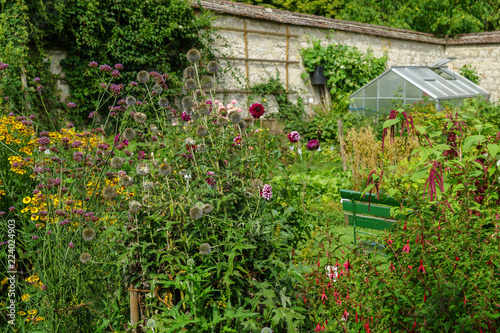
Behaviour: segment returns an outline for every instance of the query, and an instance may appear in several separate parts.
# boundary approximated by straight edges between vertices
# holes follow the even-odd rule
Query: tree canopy
[[[296,12],[345,20],[380,25],[429,33],[441,36],[453,36],[459,34],[500,30],[500,2],[496,0],[486,0],[482,1],[470,0],[338,0],[235,0],[240,2]]]

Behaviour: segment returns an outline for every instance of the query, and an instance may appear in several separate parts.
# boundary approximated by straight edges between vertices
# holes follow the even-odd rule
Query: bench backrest
[[[342,201],[343,208],[344,212],[349,212],[348,217],[349,225],[354,226],[354,242],[356,245],[356,227],[378,230],[383,230],[392,228],[399,216],[391,216],[391,208],[396,207],[400,207],[401,205],[397,200],[391,197],[382,195],[380,195],[378,199],[375,194],[366,194],[363,196],[360,192],[345,190],[340,190]]]

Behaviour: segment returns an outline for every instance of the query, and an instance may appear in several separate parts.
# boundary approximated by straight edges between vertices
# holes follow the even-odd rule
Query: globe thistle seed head
[[[159,169],[159,172],[161,176],[166,176],[170,174],[172,169],[171,168],[169,165],[164,163],[164,164],[161,165]]]
[[[196,70],[193,66],[189,66],[184,70],[183,75],[184,79],[194,79],[196,76]]]
[[[189,137],[185,139],[185,144],[191,146],[192,146],[196,144],[196,141],[193,139]]]
[[[153,189],[155,184],[151,181],[144,181],[142,185],[142,186],[145,190],[149,190]]]
[[[203,76],[200,82],[201,88],[205,90],[209,90],[212,89],[213,85],[213,78],[209,76]]]
[[[186,79],[184,83],[185,88],[190,91],[196,89],[197,85],[196,81],[193,79]]]
[[[136,167],[136,171],[139,176],[144,176],[148,174],[149,174],[150,170],[149,165],[145,162],[139,162]]]
[[[124,163],[124,160],[120,157],[116,156],[112,158],[110,162],[111,167],[115,169],[118,169],[122,167]]]
[[[82,234],[82,238],[86,241],[90,241],[94,239],[96,235],[96,233],[94,229],[92,228],[87,228],[83,230]]]
[[[123,175],[125,176],[120,177],[120,182],[122,185],[123,186],[128,187],[133,185],[133,177],[127,175]]]
[[[189,213],[191,218],[195,220],[200,219],[203,215],[203,208],[195,206],[191,208]]]
[[[243,130],[247,127],[247,122],[246,124],[245,120],[242,119],[239,123],[238,121],[238,124],[237,124],[240,129]]]
[[[208,134],[208,130],[206,126],[202,125],[201,125],[196,128],[196,132],[198,137],[204,137]]]
[[[192,113],[191,117],[193,121],[195,121],[199,119],[200,119],[200,114],[198,113]]]
[[[132,128],[128,128],[124,130],[123,135],[123,136],[126,140],[131,141],[136,137],[136,132]]]
[[[202,243],[199,248],[199,250],[200,254],[207,255],[211,253],[211,246],[207,243]]]
[[[103,189],[102,195],[105,199],[110,200],[114,198],[117,194],[116,190],[115,188],[111,186],[108,186]]]
[[[163,89],[159,84],[155,84],[152,89],[152,91],[159,95],[160,94],[162,93]]]
[[[160,98],[158,103],[161,108],[167,108],[165,107],[169,106],[169,100],[167,98],[163,97],[161,98]]]
[[[232,110],[234,111],[229,112],[228,117],[231,122],[235,124],[239,123],[242,119],[241,113],[236,110]]]
[[[147,71],[143,70],[142,70],[138,72],[137,77],[137,81],[143,83],[147,83],[149,81],[150,77],[149,73]]]
[[[187,110],[190,110],[194,105],[194,101],[192,97],[188,96],[187,96],[182,99],[182,103],[183,107]]]
[[[133,118],[135,122],[140,124],[144,124],[147,118],[146,114],[145,114],[141,112],[136,112],[135,114],[134,112]]]
[[[143,205],[139,202],[135,200],[133,200],[129,202],[129,211],[133,213],[137,213],[140,209],[142,206]]]
[[[197,207],[203,208],[204,205],[206,205],[202,202],[198,202],[194,205]]]
[[[202,116],[209,115],[210,113],[210,105],[206,104],[203,100],[197,107],[196,109],[197,113],[201,115]]]
[[[272,329],[271,329],[268,327],[264,327],[261,331],[261,333],[273,333]]]
[[[189,62],[194,63],[198,62],[199,61],[201,57],[201,53],[196,49],[192,49],[187,52],[187,58]]]
[[[187,265],[189,266],[193,266],[194,264],[194,260],[190,258],[190,259],[187,260]]]
[[[179,171],[179,175],[182,177],[186,176],[188,173],[188,171],[184,169],[183,169]]]
[[[87,263],[91,260],[91,256],[88,252],[84,252],[80,255],[79,259],[82,263],[86,264]]]
[[[222,126],[223,126],[227,125],[229,121],[228,118],[227,118],[223,116],[219,116],[217,119],[217,125]]]
[[[137,103],[136,98],[132,96],[128,96],[126,99],[126,104],[129,106],[133,106]]]
[[[219,71],[220,67],[219,63],[216,61],[211,61],[207,64],[206,68],[208,73],[213,74],[217,73]]]
[[[197,146],[197,151],[202,153],[205,152],[206,152],[207,148],[205,144],[201,144]]]
[[[203,212],[204,214],[208,214],[213,210],[213,206],[210,204],[205,204],[203,207]]]

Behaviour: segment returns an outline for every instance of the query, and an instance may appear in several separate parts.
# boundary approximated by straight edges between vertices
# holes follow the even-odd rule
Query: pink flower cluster
[[[272,189],[271,185],[267,184],[265,184],[262,189],[261,192],[261,197],[267,201],[269,201],[272,197]]]

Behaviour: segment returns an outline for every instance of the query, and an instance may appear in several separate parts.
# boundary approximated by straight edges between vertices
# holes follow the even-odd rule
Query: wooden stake
[[[341,156],[342,160],[343,170],[345,173],[347,170],[347,165],[345,148],[345,144],[343,132],[343,123],[342,119],[338,119],[337,121],[338,127],[338,133],[339,141]]]
[[[138,323],[140,319],[139,302],[139,292],[134,290],[135,289],[133,284],[131,282],[129,286],[130,304],[130,310],[131,324],[134,325]]]

